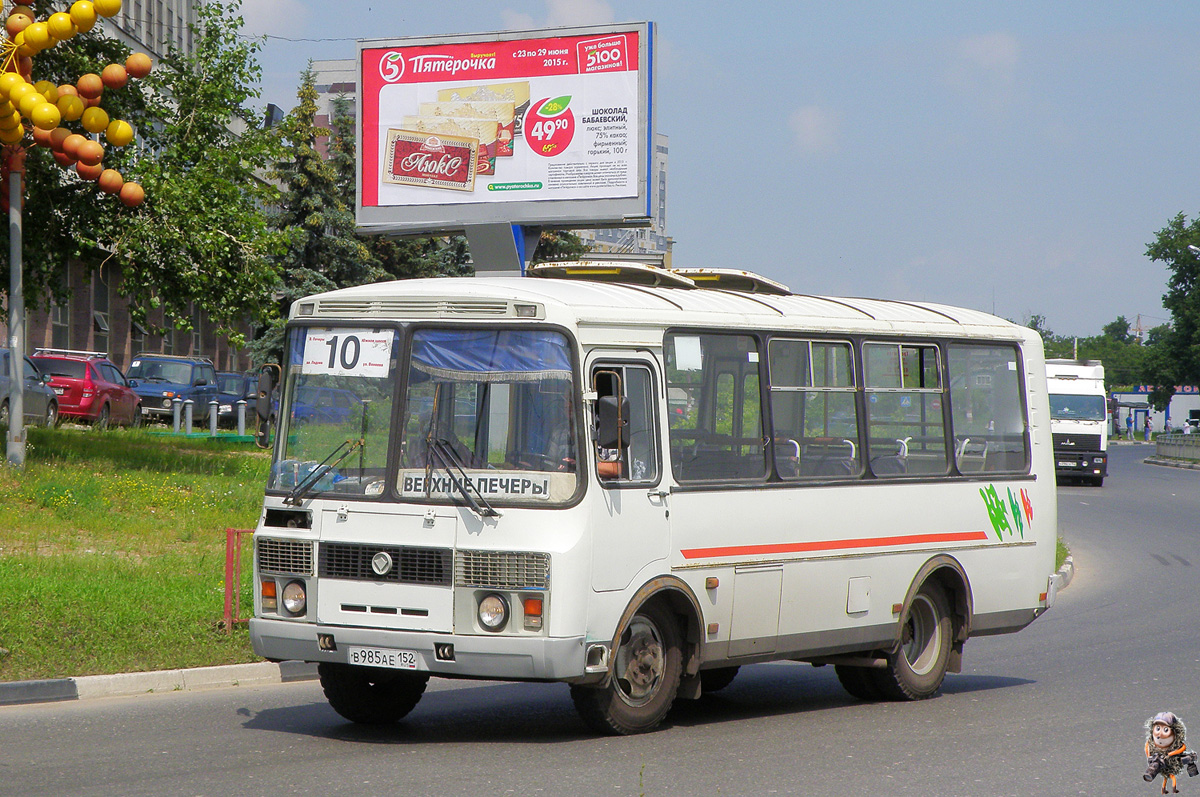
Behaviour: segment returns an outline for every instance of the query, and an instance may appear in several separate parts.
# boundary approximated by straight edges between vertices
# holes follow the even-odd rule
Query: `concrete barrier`
[[[1191,434],[1174,433],[1170,434],[1161,434],[1156,437],[1156,455],[1160,457],[1200,461],[1200,434]]]

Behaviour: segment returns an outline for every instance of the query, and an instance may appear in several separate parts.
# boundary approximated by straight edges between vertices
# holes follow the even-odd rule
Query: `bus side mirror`
[[[255,405],[256,422],[255,441],[256,445],[262,448],[268,448],[270,444],[270,422],[274,413],[273,402],[273,388],[279,374],[279,367],[273,364],[266,364],[260,368]]]
[[[600,397],[597,401],[597,444],[600,448],[617,449],[627,448],[629,444],[629,410],[630,406],[628,398],[609,395]]]

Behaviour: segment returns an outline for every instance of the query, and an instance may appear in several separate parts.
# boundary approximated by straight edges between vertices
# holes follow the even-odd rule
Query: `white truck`
[[[1102,362],[1095,360],[1048,359],[1046,363],[1047,384],[1049,393],[1056,475],[1081,478],[1098,486],[1102,485],[1107,472],[1107,450],[1108,436],[1107,405]]]

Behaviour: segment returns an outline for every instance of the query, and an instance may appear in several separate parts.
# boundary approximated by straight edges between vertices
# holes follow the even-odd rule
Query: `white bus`
[[[1056,496],[1043,349],[1037,333],[984,313],[933,304],[798,295],[746,272],[675,272],[629,264],[572,264],[531,269],[530,276],[416,280],[345,289],[301,299],[292,306],[269,484],[255,539],[253,647],[265,659],[316,661],[325,694],[338,713],[356,723],[391,723],[414,709],[430,676],[566,682],[582,719],[601,732],[628,734],[654,729],[677,699],[691,699],[729,684],[741,665],[777,659],[833,666],[844,688],[860,699],[921,699],[937,693],[947,672],[957,672],[968,637],[1018,631],[1051,606],[1055,598]]]

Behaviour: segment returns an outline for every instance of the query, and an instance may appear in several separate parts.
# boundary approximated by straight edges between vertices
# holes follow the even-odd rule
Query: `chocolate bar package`
[[[505,101],[514,102],[514,135],[522,135],[523,118],[530,105],[530,88],[528,80],[515,82],[472,85],[446,88],[438,91],[438,102],[456,101],[469,102],[482,102]]]
[[[386,183],[411,185],[473,192],[478,161],[479,143],[474,137],[434,134],[410,130],[388,129],[382,180]]]
[[[405,116],[402,120],[402,128],[406,130],[443,135],[475,138],[478,143],[476,172],[480,175],[494,175],[499,125],[495,120],[428,116]]]
[[[476,119],[493,119],[499,124],[496,152],[497,157],[510,157],[513,153],[513,143],[515,120],[515,104],[511,101],[481,101],[477,102],[459,101],[422,102],[419,107],[419,115],[423,117],[442,117]]]

